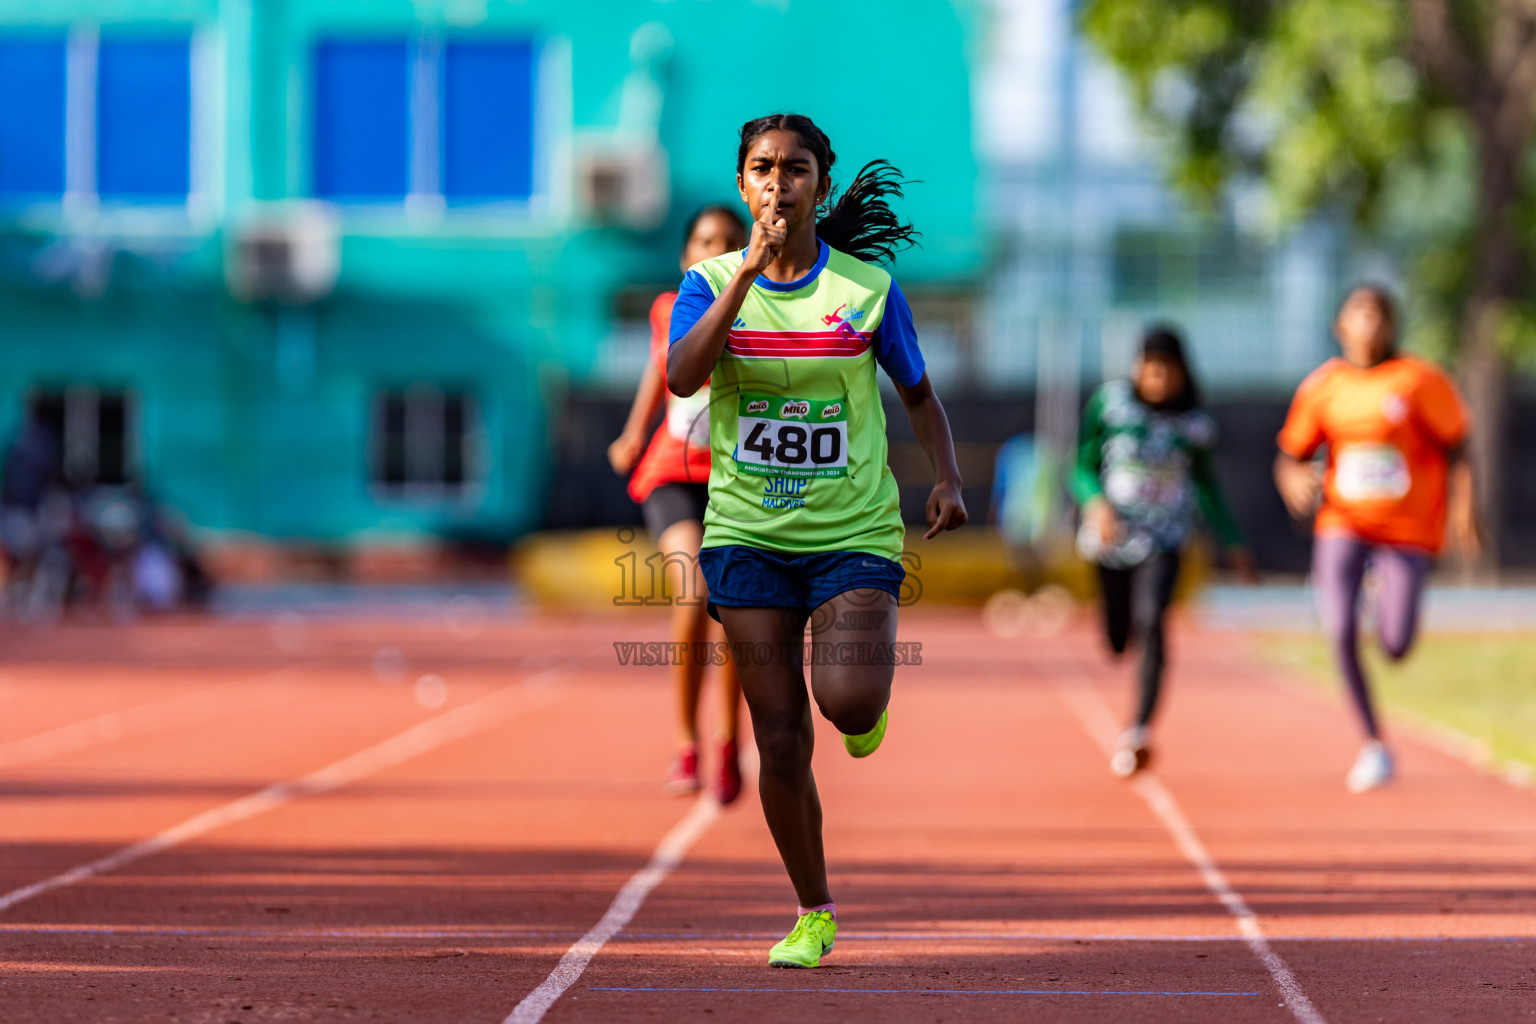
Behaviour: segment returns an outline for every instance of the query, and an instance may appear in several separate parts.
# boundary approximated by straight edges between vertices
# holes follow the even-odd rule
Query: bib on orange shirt
[[[1278,440],[1281,450],[1298,459],[1309,459],[1325,444],[1328,450],[1323,502],[1314,526],[1317,534],[1350,533],[1370,542],[1418,548],[1437,554],[1442,547],[1446,513],[1448,454],[1464,442],[1470,428],[1469,416],[1452,380],[1440,369],[1414,357],[1394,357],[1365,370],[1339,358],[1331,359],[1307,378],[1298,389]]]

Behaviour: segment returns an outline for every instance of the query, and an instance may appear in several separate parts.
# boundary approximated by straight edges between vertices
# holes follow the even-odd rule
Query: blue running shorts
[[[708,613],[718,621],[717,606],[736,607],[798,608],[810,612],[835,596],[856,589],[871,588],[886,591],[899,600],[905,573],[902,563],[874,554],[852,551],[797,555],[741,545],[731,545],[701,549],[698,559],[709,593]]]

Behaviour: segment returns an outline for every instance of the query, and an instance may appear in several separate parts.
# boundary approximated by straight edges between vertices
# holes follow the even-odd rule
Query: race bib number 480
[[[735,457],[740,472],[759,475],[805,478],[845,476],[847,471],[847,398],[823,401],[744,393],[739,396],[737,446]]]

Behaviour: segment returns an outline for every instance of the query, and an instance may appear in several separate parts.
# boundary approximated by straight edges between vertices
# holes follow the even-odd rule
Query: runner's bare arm
[[[1447,526],[1452,541],[1467,558],[1476,558],[1482,551],[1483,529],[1476,507],[1476,491],[1474,474],[1465,443],[1448,452]]]
[[[730,328],[757,277],[780,253],[787,231],[786,221],[778,215],[776,190],[769,197],[753,227],[750,242],[742,264],[708,309],[685,335],[669,348],[667,364],[667,386],[676,396],[687,397],[698,391],[710,377],[727,341]]]
[[[1274,477],[1277,488],[1290,514],[1297,519],[1309,518],[1315,511],[1323,488],[1314,462],[1300,460],[1283,451],[1278,454],[1274,464]]]
[[[609,446],[607,454],[612,467],[617,474],[624,475],[632,471],[644,448],[646,436],[663,402],[664,384],[661,373],[654,362],[647,360],[626,423],[620,436]]]
[[[928,457],[936,477],[936,483],[926,505],[926,517],[929,528],[924,537],[929,540],[942,531],[956,529],[966,524],[968,517],[961,494],[962,479],[957,465],[952,437],[946,415],[926,373],[913,385],[895,384],[918,441]]]

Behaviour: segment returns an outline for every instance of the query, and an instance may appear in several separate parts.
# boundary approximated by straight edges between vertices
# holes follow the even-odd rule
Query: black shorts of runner
[[[656,486],[642,504],[643,517],[648,531],[653,540],[658,542],[665,530],[679,522],[689,520],[702,523],[708,499],[708,489],[706,483],[669,483]]]

